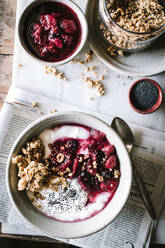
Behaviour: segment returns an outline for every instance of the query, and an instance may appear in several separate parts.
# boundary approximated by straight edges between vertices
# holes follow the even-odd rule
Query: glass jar
[[[151,31],[151,32],[142,33],[138,33],[130,31],[129,31],[118,25],[112,18],[109,12],[107,7],[106,0],[99,0],[99,12],[101,19],[101,21],[105,27],[104,30],[104,36],[109,42],[111,44],[115,47],[124,51],[129,52],[134,52],[142,50],[148,47],[149,46],[163,34],[165,30],[165,24],[164,24],[159,28]],[[105,30],[106,27],[106,32]]]

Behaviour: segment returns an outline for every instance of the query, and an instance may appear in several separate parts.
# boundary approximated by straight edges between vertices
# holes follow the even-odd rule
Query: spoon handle
[[[144,202],[146,208],[149,214],[152,218],[152,219],[156,219],[156,216],[155,211],[153,207],[153,205],[150,198],[149,194],[146,189],[142,181],[138,171],[137,170],[134,166],[133,167],[135,178],[136,183],[140,192],[142,198]]]

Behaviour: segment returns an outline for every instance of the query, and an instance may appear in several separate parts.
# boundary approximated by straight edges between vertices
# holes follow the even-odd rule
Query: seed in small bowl
[[[132,85],[129,91],[129,101],[131,106],[135,111],[140,113],[142,114],[146,114],[151,113],[157,110],[160,106],[162,102],[163,98],[163,93],[159,85],[154,81],[150,79],[146,78],[136,81],[133,85]]]

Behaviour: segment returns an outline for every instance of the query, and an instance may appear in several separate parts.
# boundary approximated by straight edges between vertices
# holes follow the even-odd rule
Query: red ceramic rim
[[[142,78],[142,79],[135,81],[131,86],[129,90],[129,102],[132,108],[137,112],[143,114],[147,114],[152,113],[157,110],[160,106],[162,102],[163,98],[163,93],[161,88],[157,82],[151,79],[147,78]],[[159,96],[157,101],[152,107],[148,109],[143,111],[144,110],[140,110],[136,108],[133,104],[131,100],[131,98],[130,94],[133,88],[137,83],[141,82],[142,81],[147,81],[154,84],[157,88],[159,92]]]

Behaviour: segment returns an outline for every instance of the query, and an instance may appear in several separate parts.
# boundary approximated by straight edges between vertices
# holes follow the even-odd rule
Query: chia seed
[[[132,103],[136,108],[137,109],[143,111],[147,110],[153,107],[157,101],[159,97],[159,91],[155,84],[147,80],[142,80],[135,84],[131,90],[130,95],[130,99]]]

